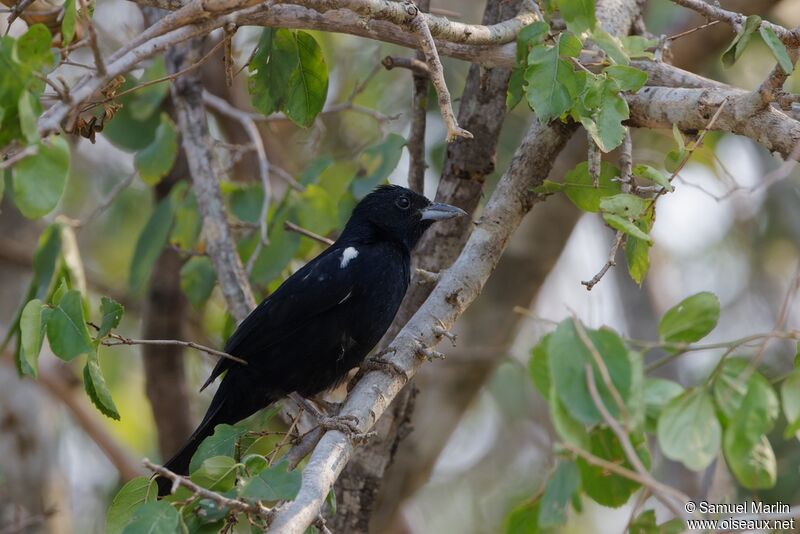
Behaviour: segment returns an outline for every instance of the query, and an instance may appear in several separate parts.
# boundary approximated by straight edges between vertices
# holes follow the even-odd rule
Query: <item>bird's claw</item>
[[[356,443],[362,443],[366,441],[377,434],[373,431],[361,432],[358,426],[358,417],[351,415],[339,415],[335,416],[322,418],[319,422],[319,425],[326,430],[336,430],[343,433]]]
[[[405,370],[393,362],[382,357],[384,354],[397,352],[395,348],[387,351],[382,351],[365,361],[361,367],[364,372],[373,371],[378,371],[383,372],[389,375],[395,375],[401,378],[406,382],[408,381],[408,376]]]

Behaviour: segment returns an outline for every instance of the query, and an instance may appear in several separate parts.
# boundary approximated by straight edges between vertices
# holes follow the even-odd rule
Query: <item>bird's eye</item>
[[[397,207],[403,210],[407,210],[410,206],[410,200],[406,197],[401,197],[397,199],[396,204]]]

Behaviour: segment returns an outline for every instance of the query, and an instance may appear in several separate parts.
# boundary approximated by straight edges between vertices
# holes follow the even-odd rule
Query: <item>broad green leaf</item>
[[[383,156],[367,162],[368,157],[362,155],[363,160],[358,163],[346,160],[342,161],[337,161],[323,169],[320,173],[315,184],[325,190],[334,202],[338,204],[342,198],[347,192],[353,180],[360,171],[364,172],[368,166],[372,173],[385,163],[387,168],[393,163],[393,157],[384,160]],[[401,153],[406,141],[398,139],[393,139],[396,149],[395,155]],[[396,167],[396,163],[388,172],[389,173]]]
[[[551,381],[564,405],[573,417],[585,424],[595,424],[602,420],[588,389],[586,374],[586,364],[592,365],[596,386],[605,407],[614,417],[619,416],[619,408],[603,381],[596,362],[589,349],[580,338],[572,320],[568,319],[561,322],[548,342],[547,348]],[[632,382],[632,372],[627,350],[618,335],[609,329],[597,330],[585,329],[587,336],[605,364],[611,378],[612,383],[624,402],[628,399]]]
[[[756,15],[752,15],[747,17],[744,24],[722,56],[722,63],[727,67],[732,66],[740,57],[751,40],[754,33],[759,27],[762,19]]]
[[[619,38],[610,34],[601,27],[596,27],[593,31],[591,35],[592,40],[604,51],[610,60],[617,64],[627,65],[630,61],[623,44]]]
[[[786,47],[772,28],[762,24],[758,29],[763,40],[769,48],[783,70],[785,74],[790,75],[794,68],[794,63],[791,58]]]
[[[537,21],[522,28],[517,35],[517,53],[516,58],[518,66],[525,65],[525,61],[529,53],[532,46],[542,42],[544,38],[550,31],[550,27],[545,21]],[[524,69],[520,69],[521,73]]]
[[[685,393],[669,402],[662,411],[657,423],[657,437],[663,452],[670,459],[681,462],[690,470],[698,471],[707,467],[719,452],[721,439],[721,428],[715,413],[711,395],[703,389],[697,389]]]
[[[63,275],[67,278],[70,288],[77,289],[84,295],[88,294],[85,270],[83,264],[74,228],[65,224],[60,225],[62,249],[62,257],[64,270]]]
[[[723,448],[728,466],[743,487],[753,490],[771,488],[775,486],[777,475],[777,464],[774,452],[766,435],[762,435],[754,444],[743,437],[736,424],[726,429],[723,442]]]
[[[185,263],[181,269],[180,274],[180,282],[181,288],[189,301],[195,309],[201,308],[210,297],[216,282],[216,272],[209,258],[204,256],[195,256]]]
[[[120,534],[125,526],[130,522],[137,508],[146,503],[155,501],[157,497],[157,489],[155,480],[149,477],[141,476],[128,481],[119,491],[115,496],[107,512],[105,530],[106,534]]]
[[[177,510],[166,501],[158,501],[154,502],[148,502],[140,506],[135,510],[132,520],[122,529],[122,534],[175,534],[179,532],[180,516]]]
[[[196,197],[192,191],[189,191],[175,211],[174,222],[169,242],[180,248],[187,250],[194,250],[202,227],[202,220],[199,213]]]
[[[151,270],[167,242],[173,222],[178,197],[182,194],[186,187],[175,186],[169,195],[163,198],[154,209],[137,240],[129,273],[128,284],[131,291],[135,293],[141,293],[150,275]]]
[[[286,91],[291,76],[298,66],[299,57],[298,46],[293,31],[285,29],[264,28],[254,55],[249,64],[249,69],[252,74],[248,83],[248,89],[252,98],[252,105],[263,114],[267,115],[277,112],[284,106]]]
[[[391,133],[379,144],[369,147],[362,152],[357,159],[359,170],[358,174],[352,182],[351,190],[356,199],[361,199],[369,193],[377,186],[385,182],[398,163],[402,154],[402,149],[406,143],[406,139],[397,134]]]
[[[577,34],[594,29],[597,24],[595,12],[595,4],[594,0],[558,0],[558,8],[569,30]]]
[[[68,143],[62,137],[54,136],[37,143],[38,150],[36,154],[23,159],[12,168],[12,180],[15,202],[22,214],[29,218],[38,218],[52,211],[58,203],[64,191],[70,164],[70,153]]]
[[[670,342],[684,342],[689,343],[698,341],[711,332],[718,322],[720,311],[720,304],[718,298],[711,292],[701,292],[685,299],[665,313],[660,322],[658,329],[662,340]]]
[[[16,45],[16,52],[19,63],[35,71],[39,71],[46,67],[51,66],[54,61],[55,57],[51,47],[52,35],[46,26],[40,23],[36,23],[29,27],[27,32],[18,38]]]
[[[37,126],[37,120],[40,112],[38,103],[29,91],[23,91],[18,102],[18,109],[20,128],[22,134],[28,144],[34,144],[38,142],[40,138]]]
[[[76,290],[68,290],[48,315],[46,327],[47,337],[51,348],[56,355],[63,360],[68,361],[82,354],[94,354],[94,347],[91,341],[86,325],[81,294]]]
[[[504,534],[536,534],[540,531],[538,526],[540,509],[540,499],[527,501],[514,508],[505,519],[503,527]]]
[[[529,373],[533,383],[543,398],[548,398],[550,390],[550,380],[547,345],[552,335],[549,333],[542,337],[538,344],[531,350],[531,357],[529,361]]]
[[[551,382],[548,399],[549,403],[550,417],[557,434],[561,439],[583,449],[587,449],[590,447],[589,436],[584,424],[572,416],[566,406],[559,397],[555,385]]]
[[[288,463],[282,462],[274,466],[263,470],[256,476],[244,483],[239,490],[239,494],[242,498],[259,500],[274,501],[294,499],[300,489],[302,478],[301,472],[297,470],[288,471]]]
[[[270,465],[264,455],[260,454],[247,454],[242,460],[243,463],[248,474],[251,476],[257,475]],[[249,450],[253,449],[253,445],[251,445],[248,449]],[[269,436],[261,436],[265,438]]]
[[[236,469],[237,465],[234,459],[228,456],[214,456],[204,460],[200,467],[191,473],[191,481],[204,488],[218,492],[226,492],[233,488],[236,481]]]
[[[645,200],[638,196],[626,193],[621,193],[613,196],[603,198],[600,203],[600,210],[607,213],[612,213],[623,217],[638,218],[643,214],[649,203]]]
[[[112,397],[110,390],[107,385],[100,366],[97,352],[93,352],[88,355],[87,362],[83,371],[84,386],[88,396],[101,413],[115,420],[119,420],[120,416]]]
[[[617,508],[625,504],[633,493],[639,489],[639,484],[624,477],[611,473],[603,468],[592,465],[579,457],[577,463],[581,476],[582,488],[588,496],[601,505]],[[591,447],[589,451],[594,455],[633,471],[633,469],[626,457],[623,449],[617,438],[609,428],[600,427],[591,432]],[[644,435],[640,433],[632,433],[630,436],[633,447],[645,467],[649,467],[650,461],[650,456]]]
[[[24,375],[28,375],[36,378],[38,374],[38,360],[42,345],[44,335],[45,325],[42,320],[43,305],[41,300],[35,299],[28,302],[23,309],[20,320],[20,363],[21,361],[20,369]]]
[[[110,333],[112,329],[117,328],[120,322],[124,312],[124,308],[121,304],[110,298],[103,296],[101,299],[100,314],[101,312],[101,322],[99,330],[96,336],[96,339],[101,339],[105,337]]]
[[[574,98],[579,92],[580,79],[575,72],[571,63],[561,57],[573,57],[579,53],[581,44],[573,35],[563,32],[557,37],[555,46],[547,47],[542,45],[536,46],[531,50],[528,59],[528,66],[524,75],[528,85],[526,90],[528,102],[540,121],[547,122],[564,114],[572,107]]]
[[[625,65],[612,65],[605,68],[604,71],[616,84],[621,91],[635,92],[642,88],[647,81],[648,77],[647,73],[639,69]]]
[[[628,534],[682,534],[686,529],[686,524],[680,519],[673,519],[660,525],[656,524],[656,515],[654,510],[646,510],[640,514],[631,522],[628,530]]]
[[[621,41],[624,49],[630,58],[643,58],[654,59],[654,53],[647,50],[658,46],[658,39],[649,39],[642,36],[634,35],[621,37]]]
[[[259,224],[259,218],[261,214],[264,196],[263,190],[261,184],[254,184],[242,185],[225,182],[222,188],[223,193],[227,193],[228,201],[232,213],[239,219],[243,221],[255,224]]]
[[[166,113],[162,113],[160,117],[160,123],[155,132],[155,137],[150,145],[136,153],[134,157],[134,165],[141,179],[148,185],[155,186],[168,174],[172,167],[178,152],[178,134],[174,124]]]
[[[599,98],[596,108],[592,110],[590,116],[580,116],[581,123],[598,146],[604,152],[608,152],[619,146],[624,139],[626,130],[622,123],[629,118],[629,108],[627,102],[614,90],[613,81],[605,81],[597,93]]]
[[[159,112],[161,105],[169,90],[169,81],[165,81],[149,85],[138,89],[129,95],[129,99],[126,105],[129,109],[130,114],[133,119],[140,121],[144,121],[152,117],[158,118],[162,120]],[[164,77],[167,73],[164,59],[161,55],[151,61],[137,81],[137,85],[142,85]]]
[[[582,162],[566,174],[564,180],[565,192],[569,199],[581,210],[591,212],[598,212],[600,208],[600,203],[603,198],[621,193],[621,187],[619,183],[611,180],[620,175],[617,167],[602,161],[600,175],[598,181],[598,187],[594,187],[593,180],[588,171],[588,162]]]
[[[669,181],[668,177],[656,169],[648,165],[642,164],[638,164],[633,167],[632,172],[633,176],[650,181],[665,188],[667,191],[671,192],[674,190],[674,186]]]
[[[762,434],[770,431],[778,415],[779,407],[778,398],[768,380],[758,372],[749,369],[751,360],[744,358],[729,358],[724,363],[720,372],[714,381],[713,388],[715,401],[724,422],[741,421],[750,417],[756,419],[746,425],[753,442]],[[761,406],[761,411],[755,413],[755,408]],[[745,408],[744,401],[747,397],[748,401]]]
[[[612,213],[603,213],[603,220],[612,228],[633,237],[641,240],[649,244],[652,243],[652,239],[633,222],[626,218]]]
[[[649,269],[649,252],[652,242],[649,240],[644,240],[628,235],[625,249],[628,271],[632,279],[640,286]],[[644,216],[633,222],[643,233],[649,235],[653,222],[653,211],[649,210]]]
[[[294,123],[307,128],[312,125],[318,113],[322,110],[327,96],[328,84],[328,72],[326,63],[319,45],[312,35],[303,31],[297,31],[294,35],[296,40],[297,60],[297,66],[287,81],[286,94],[286,99],[284,107],[286,114]]]
[[[781,387],[781,396],[783,412],[788,424],[787,431],[784,435],[787,439],[793,434],[800,441],[800,427],[798,424],[800,421],[800,369],[795,369],[784,381]]]
[[[308,185],[312,183],[317,183],[321,175],[328,167],[334,163],[334,159],[329,156],[321,156],[314,159],[304,170],[298,179],[298,182],[303,185]]]
[[[155,138],[157,130],[161,123],[160,114],[155,112],[141,118],[142,112],[138,110],[137,101],[135,95],[139,92],[137,91],[118,100],[124,106],[116,112],[112,120],[107,120],[102,133],[112,144],[127,151],[137,151],[147,148]],[[132,78],[119,88],[119,92],[132,88],[136,85]]]
[[[66,46],[69,45],[72,41],[75,35],[77,11],[76,10],[76,0],[65,0],[63,7],[63,14],[61,24],[62,45]]]
[[[580,474],[575,463],[571,461],[559,460],[555,470],[548,480],[541,501],[538,523],[541,528],[557,527],[566,523],[569,504],[573,496],[578,490],[580,486]]]
[[[222,424],[216,426],[213,435],[208,437],[201,443],[190,462],[189,470],[191,474],[198,469],[206,459],[216,456],[233,456],[236,451],[236,446],[239,441],[247,432],[246,428],[235,427],[230,425]]]
[[[655,433],[655,425],[664,407],[672,400],[681,395],[684,391],[683,387],[677,383],[667,379],[646,377],[644,381],[644,399],[645,409],[648,426],[652,427],[652,432]]]

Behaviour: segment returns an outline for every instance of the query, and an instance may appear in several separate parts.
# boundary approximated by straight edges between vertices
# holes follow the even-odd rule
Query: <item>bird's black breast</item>
[[[220,387],[255,388],[279,396],[295,391],[307,396],[321,392],[337,384],[349,370],[358,365],[378,342],[391,324],[408,287],[410,276],[410,260],[407,250],[390,243],[345,244],[336,245],[295,273],[241,324],[225,348],[227,352],[247,360],[249,365],[227,364],[229,371]]]

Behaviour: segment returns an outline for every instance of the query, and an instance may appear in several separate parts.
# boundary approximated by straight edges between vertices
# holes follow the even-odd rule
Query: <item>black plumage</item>
[[[202,440],[211,435],[218,424],[233,424],[293,392],[308,397],[336,386],[352,368],[358,366],[379,341],[390,325],[406,292],[410,279],[410,253],[426,229],[435,221],[464,214],[463,210],[444,204],[433,204],[423,196],[400,186],[384,186],[377,189],[359,202],[337,241],[291,276],[242,321],[225,346],[225,351],[249,362],[243,365],[229,359],[220,359],[203,388],[225,373],[204,418],[187,443],[165,466],[178,474],[188,474],[189,461]],[[164,479],[159,479],[159,495],[168,493],[171,485]]]

